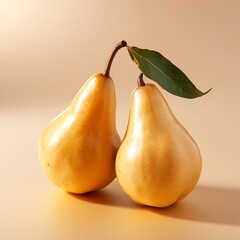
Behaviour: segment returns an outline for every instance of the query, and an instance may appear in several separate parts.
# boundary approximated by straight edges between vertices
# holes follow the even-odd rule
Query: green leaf
[[[208,93],[211,89],[206,92],[202,92],[198,89],[196,87],[184,73],[177,67],[162,55],[158,52],[146,49],[139,49],[141,48],[127,46],[129,54],[131,58],[138,66],[145,76],[151,79],[159,84],[162,88],[171,93],[178,96],[185,98],[196,98],[204,95]]]

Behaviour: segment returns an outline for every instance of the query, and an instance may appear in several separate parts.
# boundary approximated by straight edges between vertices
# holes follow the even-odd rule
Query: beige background
[[[0,0],[0,151],[1,155],[0,166],[0,239],[73,239],[173,239],[240,239],[240,128],[239,97],[240,81],[239,65],[240,47],[240,1],[228,0],[197,1],[187,0],[164,0],[154,1],[132,0],[112,1],[82,0],[78,1],[48,0]],[[198,143],[202,153],[204,163],[202,175],[197,187],[191,195],[181,203],[167,209],[144,208],[135,204],[122,193],[116,181],[103,191],[78,197],[66,193],[51,184],[44,175],[38,162],[37,149],[39,135],[48,122],[68,105],[78,90],[92,74],[103,71],[107,60],[115,44],[124,38],[130,45],[157,50],[167,57],[184,71],[202,91],[214,86],[211,93],[201,98],[193,100],[182,99],[163,92],[170,106],[177,117],[189,131]],[[117,97],[117,122],[119,133],[123,136],[126,127],[131,93],[135,87],[139,72],[128,56],[126,49],[119,52],[113,64],[111,75],[115,82]]]

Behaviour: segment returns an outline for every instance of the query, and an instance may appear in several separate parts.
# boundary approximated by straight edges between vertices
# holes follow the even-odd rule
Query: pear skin
[[[193,189],[197,183],[201,173],[202,163],[200,152],[196,143],[190,135],[173,114],[163,96],[155,85],[151,84],[137,87],[133,93],[129,117],[128,126],[122,143],[117,154],[116,161],[116,172],[119,184],[129,197],[139,204],[157,207],[166,207],[185,198]]]
[[[104,187],[114,180],[115,176],[115,157],[121,141],[116,128],[115,114],[116,110],[116,103],[115,90],[113,81],[110,77],[106,77],[99,73],[92,76],[88,80],[76,95],[70,106],[53,120],[42,133],[39,143],[39,157],[43,170],[52,182],[66,191],[79,194],[88,192],[100,189]]]

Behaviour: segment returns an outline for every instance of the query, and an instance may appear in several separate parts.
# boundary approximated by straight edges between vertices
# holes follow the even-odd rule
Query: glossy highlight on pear
[[[116,161],[116,172],[119,184],[127,195],[139,204],[157,207],[167,207],[185,198],[193,189],[197,183],[200,176],[202,164],[201,155],[198,147],[196,143],[180,122],[176,119],[163,96],[155,85],[151,84],[144,85],[143,82],[133,91],[131,106],[129,116],[128,126],[122,143],[117,154]]]
[[[66,191],[79,194],[97,190],[104,187],[114,180],[115,176],[115,157],[121,141],[116,128],[116,121],[115,117],[116,111],[116,99],[113,81],[110,77],[105,77],[102,73],[92,75],[79,91],[68,108],[55,118],[42,133],[39,143],[39,157],[43,170],[52,182]]]

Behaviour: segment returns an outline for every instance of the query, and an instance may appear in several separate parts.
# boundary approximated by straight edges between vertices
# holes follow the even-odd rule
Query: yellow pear
[[[115,177],[115,157],[120,144],[120,139],[116,129],[115,117],[116,107],[115,91],[113,81],[110,77],[99,73],[92,76],[84,85],[77,94],[69,107],[52,121],[42,133],[39,144],[39,158],[44,171],[51,181],[66,191],[79,194],[100,189],[109,184]]]
[[[197,183],[201,172],[202,162],[200,152],[196,143],[190,135],[173,114],[163,96],[155,85],[151,84],[145,84],[141,80],[139,86],[133,91],[128,126],[124,138],[116,157],[116,172],[119,183],[123,190],[137,203],[157,207],[166,207],[186,197],[193,189]]]

